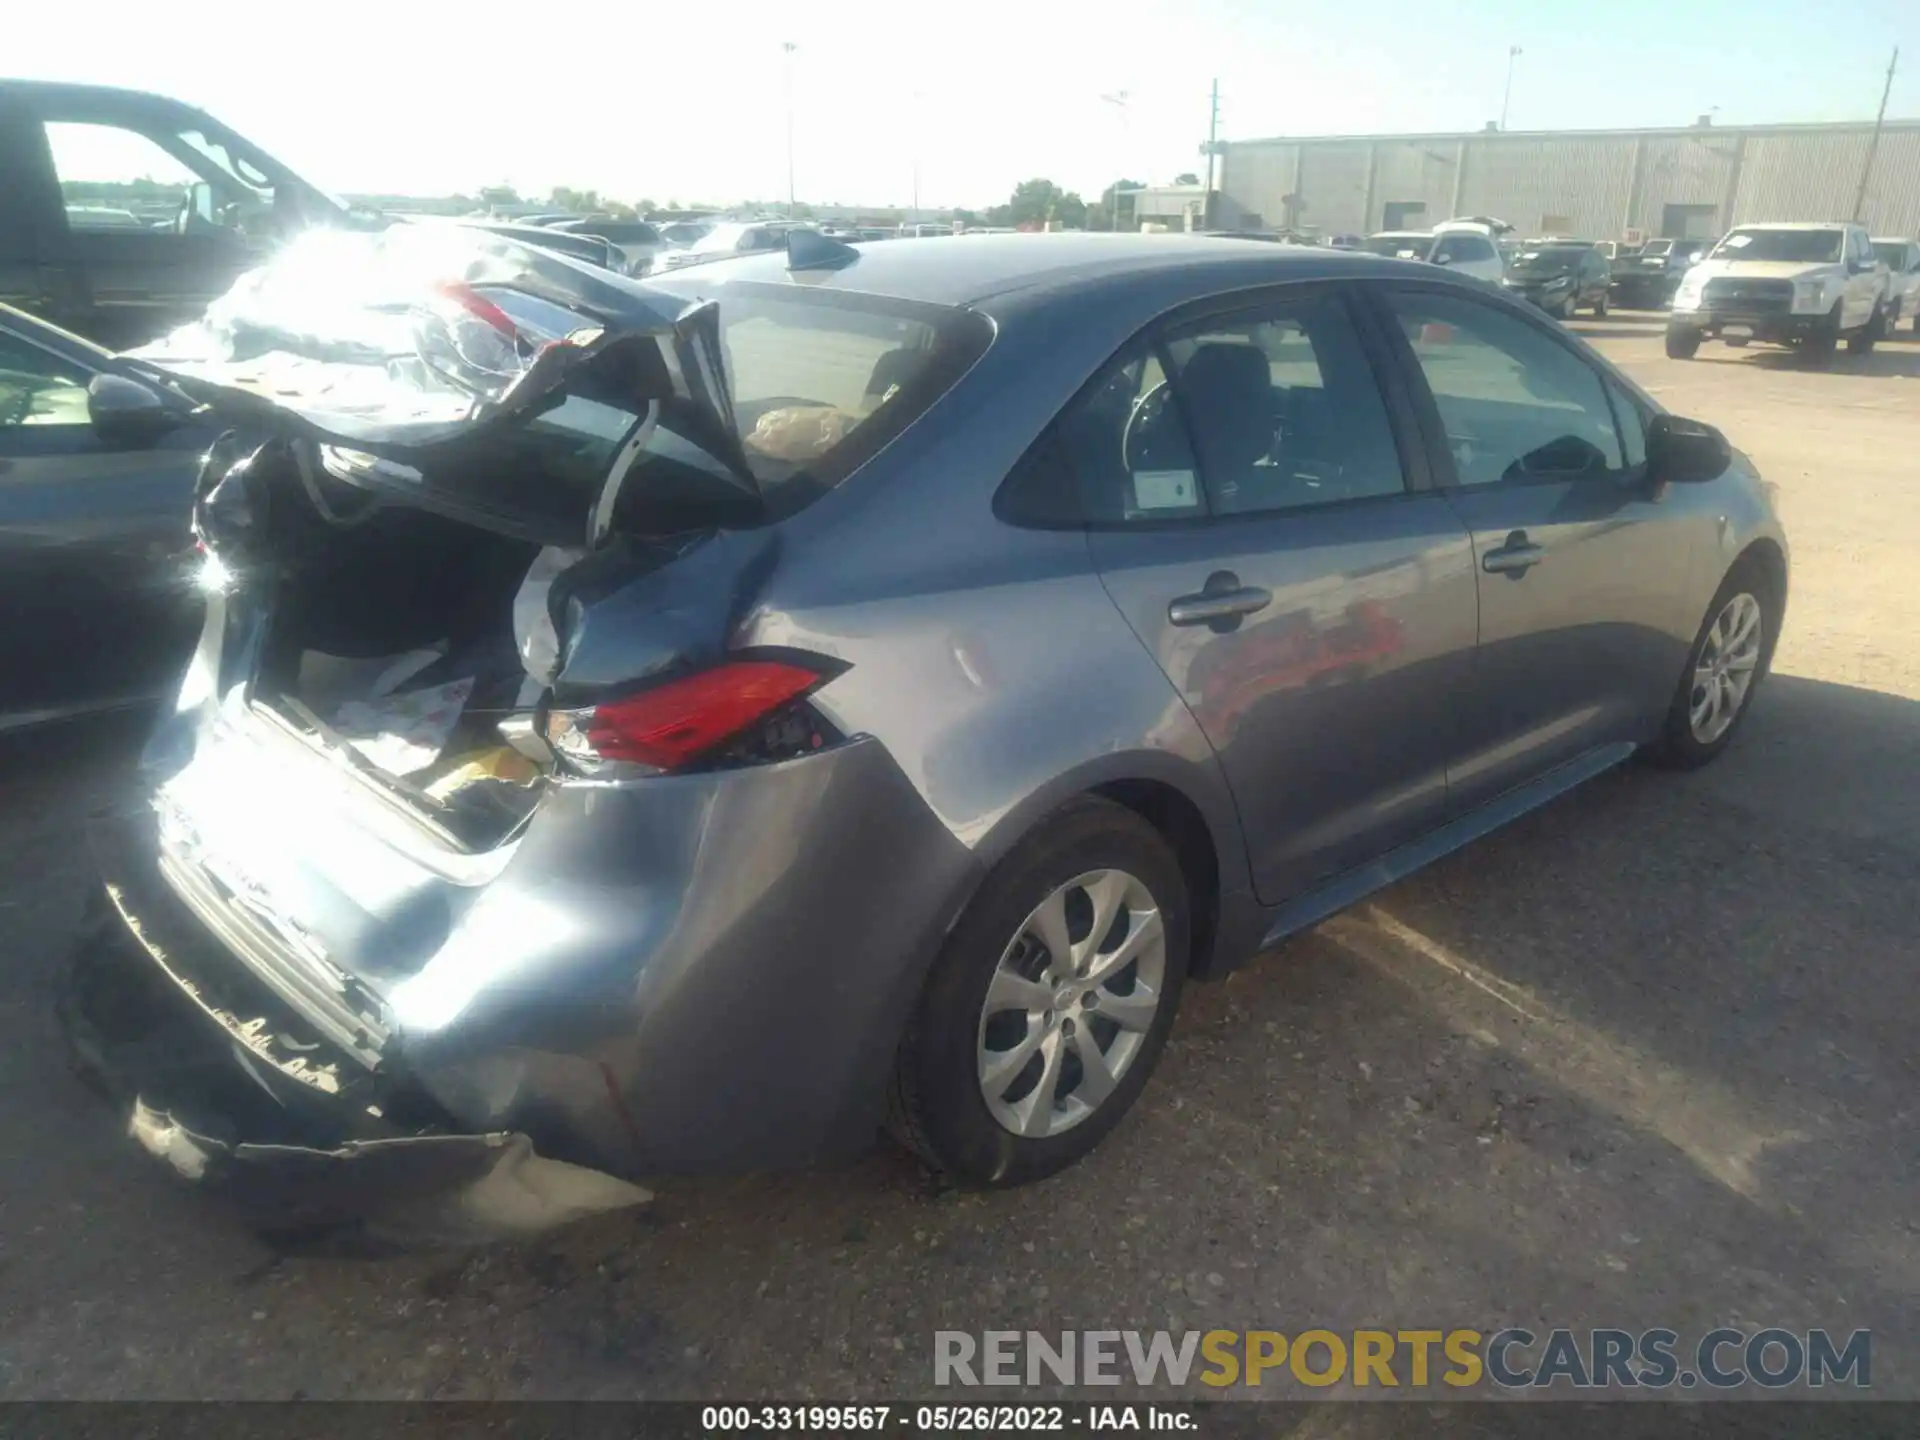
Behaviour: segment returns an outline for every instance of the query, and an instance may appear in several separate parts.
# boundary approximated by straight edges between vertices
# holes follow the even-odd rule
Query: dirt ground
[[[0,781],[0,1397],[926,1397],[936,1329],[1558,1326],[1872,1328],[1874,1393],[1920,1398],[1920,1131],[1914,1112],[1920,1004],[1920,344],[1907,338],[1811,374],[1783,356],[1709,346],[1693,364],[1665,360],[1654,318],[1576,324],[1676,411],[1719,423],[1777,485],[1793,547],[1794,589],[1776,670],[1735,748],[1711,769],[1682,779],[1629,766],[1278,950],[1224,984],[1191,990],[1171,1050],[1137,1114],[1088,1162],[1051,1182],[1006,1195],[938,1194],[895,1152],[806,1175],[661,1185],[654,1205],[517,1247],[372,1259],[278,1256],[219,1217],[122,1139],[116,1119],[67,1076],[45,1010],[47,985],[87,883],[75,846],[81,809],[111,790],[119,748],[53,741],[14,755]]]

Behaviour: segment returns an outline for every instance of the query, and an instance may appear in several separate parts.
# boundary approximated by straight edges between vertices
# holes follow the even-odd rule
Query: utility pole
[[[913,110],[912,121],[913,127],[912,186],[910,223],[917,224],[920,204],[920,157],[924,92],[916,89],[913,93]]]
[[[1115,92],[1101,95],[1100,100],[1116,107],[1120,117],[1122,136],[1122,159],[1120,167],[1122,180],[1127,166],[1127,156],[1130,149],[1130,132],[1128,123],[1130,94],[1128,90],[1122,89]],[[1120,197],[1117,179],[1108,223],[1117,231],[1119,227],[1118,221]],[[1137,212],[1135,218],[1137,228]],[[1136,197],[1136,212],[1138,202]]]
[[[788,220],[797,219],[797,209],[794,158],[794,115],[793,56],[798,46],[792,42],[782,42],[785,56],[785,75],[787,138],[787,158],[789,201]]]
[[[1214,222],[1215,160],[1218,144],[1219,100],[1219,83],[1216,77],[1212,82],[1210,94],[1210,113],[1206,160],[1206,184],[1203,199],[1204,212],[1202,224],[1204,228],[1212,229]]]
[[[1507,130],[1512,86],[1514,76],[1515,62],[1523,52],[1520,46],[1509,46],[1509,58],[1499,128],[1503,133]]]
[[[1857,224],[1860,220],[1868,189],[1869,183],[1899,58],[1899,49],[1895,46],[1887,69],[1882,98],[1871,135],[1851,218]]]

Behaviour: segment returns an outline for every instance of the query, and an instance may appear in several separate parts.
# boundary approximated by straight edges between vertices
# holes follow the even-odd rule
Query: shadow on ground
[[[662,1183],[656,1204],[520,1246],[359,1262],[278,1256],[232,1228],[125,1144],[111,1118],[62,1071],[41,1004],[88,879],[73,844],[84,803],[111,796],[116,757],[0,777],[0,921],[12,943],[0,986],[0,1133],[11,1181],[0,1201],[0,1396],[573,1398],[929,1394],[935,1329],[1189,1328],[1670,1326],[1692,1337],[1715,1325],[1873,1328],[1875,1395],[1920,1397],[1912,1347],[1920,1252],[1913,1210],[1920,875],[1920,704],[1867,691],[1776,675],[1723,762],[1690,776],[1628,766],[1256,962],[1224,984],[1196,987],[1142,1109],[1088,1162],[1044,1185],[994,1195],[945,1193],[896,1151],[803,1175]],[[1372,1411],[1311,1434],[1390,1434]],[[1480,1433],[1449,1417],[1433,1433]]]
[[[1887,349],[1883,345],[1867,355],[1852,354],[1843,348],[1830,359],[1816,362],[1797,351],[1759,346],[1741,348],[1709,343],[1695,358],[1695,363],[1723,364],[1748,363],[1768,371],[1797,370],[1811,373],[1871,377],[1920,377],[1920,349]]]

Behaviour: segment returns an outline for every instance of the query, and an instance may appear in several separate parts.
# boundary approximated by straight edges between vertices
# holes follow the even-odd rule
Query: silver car
[[[208,463],[196,514],[209,608],[199,652],[145,756],[143,803],[96,835],[107,882],[63,1007],[84,1056],[118,1082],[148,1147],[284,1225],[422,1205],[478,1228],[525,1228],[635,1199],[646,1176],[800,1164],[867,1144],[883,1126],[960,1183],[1005,1186],[1045,1177],[1095,1148],[1147,1086],[1189,980],[1205,980],[1638,753],[1694,767],[1731,743],[1771,659],[1787,598],[1787,548],[1765,486],[1713,428],[1675,417],[1577,339],[1491,288],[1362,254],[1175,236],[991,236],[856,248],[797,234],[788,250],[638,283],[482,236],[462,275],[403,305],[357,260],[330,322],[307,269],[281,295],[306,328],[276,324],[268,282],[147,355],[235,425]]]

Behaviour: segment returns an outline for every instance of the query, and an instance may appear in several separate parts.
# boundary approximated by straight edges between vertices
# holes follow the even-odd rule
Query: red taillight
[[[495,303],[478,293],[472,286],[460,281],[447,281],[437,287],[440,294],[453,302],[468,313],[510,339],[517,338],[517,330],[511,318]]]
[[[553,712],[548,734],[560,750],[578,760],[625,761],[665,770],[678,769],[745,731],[772,712],[804,695],[823,679],[818,672],[796,665],[771,661],[739,661],[675,680],[632,696],[601,703],[589,711]]]

